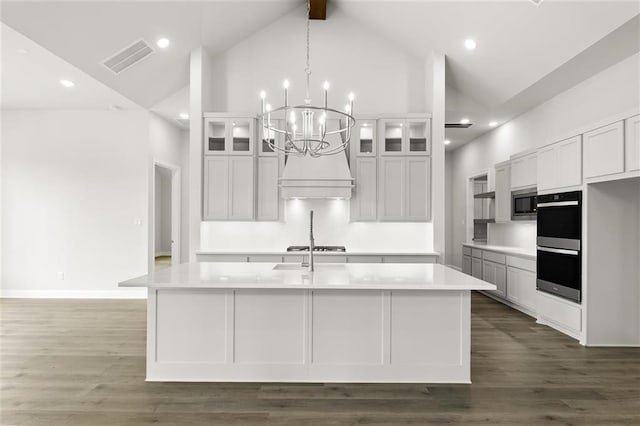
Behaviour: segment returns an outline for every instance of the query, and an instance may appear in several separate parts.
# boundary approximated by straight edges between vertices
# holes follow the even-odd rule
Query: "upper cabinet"
[[[583,146],[584,154],[584,178],[592,178],[624,172],[625,162],[624,145],[624,125],[623,120],[615,123],[602,127],[584,134]]]
[[[640,170],[640,114],[625,120],[625,165],[627,171],[636,171]]]
[[[253,155],[255,142],[255,120],[252,118],[210,118],[205,118],[204,126],[205,130],[204,151],[205,155]]]
[[[430,202],[431,198],[430,189],[430,165],[431,157],[392,157],[380,157],[379,162],[379,175],[378,188],[379,192],[378,203],[379,219],[383,221],[430,221]]]
[[[358,120],[352,131],[352,138],[350,144],[351,157],[364,156],[376,157],[376,120]]]
[[[511,174],[510,178],[511,184],[511,189],[518,189],[538,186],[537,185],[537,153],[534,152],[511,158]]]
[[[581,185],[582,181],[582,136],[577,136],[542,148],[538,151],[537,164],[537,173],[538,179],[537,186],[539,191],[553,190]]]
[[[252,220],[254,216],[254,157],[238,156],[214,157],[205,158],[204,169],[204,220]]]
[[[381,119],[378,124],[379,142],[380,155],[430,155],[430,139],[431,131],[429,119]]]

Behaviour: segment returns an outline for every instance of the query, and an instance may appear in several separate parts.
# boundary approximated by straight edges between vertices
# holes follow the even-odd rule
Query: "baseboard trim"
[[[18,290],[0,289],[0,298],[31,298],[54,299],[147,299],[147,288],[134,288],[132,289],[106,290]]]

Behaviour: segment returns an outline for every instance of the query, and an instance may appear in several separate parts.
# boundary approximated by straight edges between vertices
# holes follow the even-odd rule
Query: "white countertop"
[[[161,270],[155,273],[122,282],[118,286],[125,287],[176,288],[293,289],[374,290],[495,290],[496,286],[440,264],[343,264],[326,263],[316,264],[316,272],[310,273],[295,263],[283,264],[288,270],[274,270],[276,263],[235,263],[199,262],[185,264]]]
[[[505,254],[528,258],[532,259],[536,259],[537,255],[536,251],[509,246],[491,245],[485,243],[473,242],[470,243],[463,243],[463,246],[465,246],[485,250],[503,253]]]
[[[337,256],[438,256],[441,254],[437,252],[369,252],[357,251],[335,252],[320,252],[316,251],[313,255],[326,256],[324,255]],[[196,252],[197,255],[278,255],[303,255],[308,254],[308,251],[261,251],[219,250],[201,250]]]

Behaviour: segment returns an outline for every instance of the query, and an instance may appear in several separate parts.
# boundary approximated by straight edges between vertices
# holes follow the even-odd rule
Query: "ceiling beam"
[[[326,20],[326,6],[327,0],[310,0],[309,19],[316,20]]]

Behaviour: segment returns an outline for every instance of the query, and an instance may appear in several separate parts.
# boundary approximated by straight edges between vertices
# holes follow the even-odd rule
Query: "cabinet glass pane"
[[[409,124],[409,150],[412,152],[427,152],[427,147],[426,143],[427,139],[427,127],[425,122],[414,122]]]
[[[390,122],[385,124],[385,152],[402,152],[402,146],[403,122]]]
[[[268,144],[270,143],[275,145],[275,132],[272,130],[263,130],[262,148],[262,152],[266,153],[270,153],[274,152],[273,148]]]
[[[250,124],[247,122],[232,122],[232,135],[233,151],[238,152],[246,152],[250,151]]]
[[[226,127],[224,122],[209,122],[209,130],[208,151],[225,151],[225,131]]]
[[[360,129],[360,153],[373,153],[373,128],[366,123]]]

